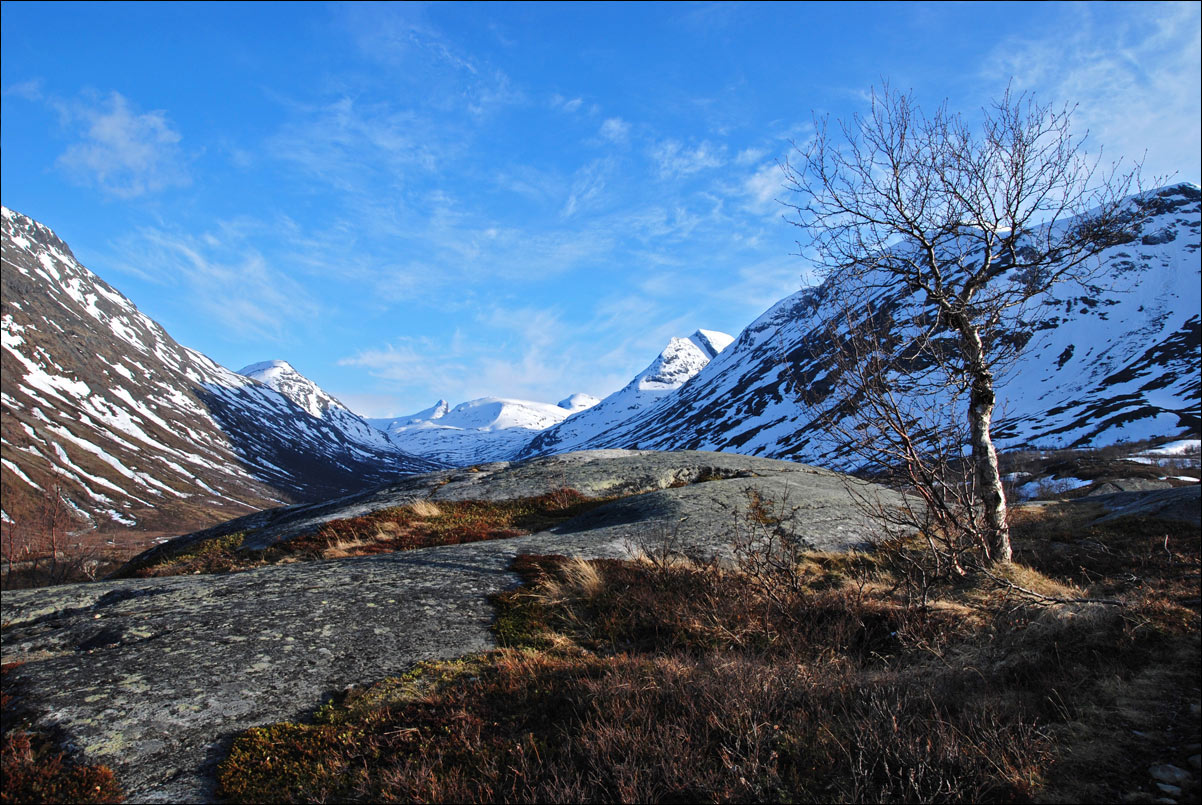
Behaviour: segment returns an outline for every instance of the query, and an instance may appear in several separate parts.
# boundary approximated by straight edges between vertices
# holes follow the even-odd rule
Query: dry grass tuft
[[[596,563],[578,558],[566,559],[557,569],[555,576],[548,576],[541,580],[537,594],[548,602],[561,602],[567,600],[591,600],[603,589],[603,580],[601,571]]]
[[[425,500],[420,500],[408,505],[408,507],[415,516],[422,518],[435,518],[442,516],[442,511],[436,504],[431,501]]]

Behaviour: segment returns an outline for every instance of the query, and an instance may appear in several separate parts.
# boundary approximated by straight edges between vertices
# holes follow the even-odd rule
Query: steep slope
[[[267,386],[227,370],[200,354],[180,345],[130,301],[77,262],[68,247],[48,228],[4,207],[3,217],[3,357],[2,482],[4,522],[33,520],[55,484],[78,519],[102,530],[123,529],[182,531],[279,502],[321,499],[397,478],[397,474],[434,469],[436,464],[403,454],[394,447],[373,448],[355,440]]]
[[[238,373],[262,383],[295,403],[315,418],[323,420],[338,431],[349,441],[377,450],[392,451],[394,447],[385,434],[354,413],[308,378],[299,373],[287,361],[275,360],[250,365],[241,369]]]
[[[1102,278],[1089,290],[1062,286],[1059,298],[1045,300],[1055,314],[1034,338],[1000,389],[996,429],[1000,445],[1081,446],[1199,431],[1202,393],[1200,331],[1200,190],[1184,183],[1147,194],[1155,209],[1141,239],[1106,250]],[[797,401],[804,390],[813,394],[830,369],[818,357],[829,310],[829,289],[821,286],[798,292],[773,306],[685,385],[656,404],[596,434],[571,441],[571,449],[613,447],[716,450],[811,461],[837,461],[835,446]],[[548,432],[533,441],[526,454],[551,453],[565,448]],[[868,303],[883,308],[909,301],[890,285]]]
[[[667,346],[646,369],[639,373],[624,387],[593,406],[536,435],[518,454],[523,457],[585,449],[602,433],[629,420],[674,392],[696,375],[734,340],[731,336],[717,331],[699,330],[687,338],[672,338]]]
[[[510,459],[537,433],[560,422],[573,413],[568,407],[511,398],[486,397],[465,402],[451,408],[442,400],[432,408],[411,416],[387,420],[368,420],[374,425],[387,433],[393,444],[408,453],[458,466]],[[588,395],[572,395],[565,402]]]

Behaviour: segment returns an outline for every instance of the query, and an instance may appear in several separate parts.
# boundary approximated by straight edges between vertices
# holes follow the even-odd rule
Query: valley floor
[[[494,585],[492,628],[498,649],[419,664],[403,674],[300,706],[291,721],[246,729],[213,758],[219,786],[210,796],[232,801],[892,801],[1197,802],[1199,798],[1200,619],[1198,526],[1137,516],[1098,522],[1102,506],[1086,501],[1019,509],[1015,514],[1016,565],[1001,573],[923,584],[921,548],[894,544],[872,554],[810,553],[792,568],[710,562],[675,554],[669,541],[645,545],[643,558],[583,560],[525,554],[511,561],[525,582],[516,590]],[[311,565],[305,578],[311,588],[337,568],[366,572],[357,585],[390,594],[379,557]],[[28,697],[32,680],[19,668],[6,676],[6,712],[47,705]],[[432,570],[467,549],[486,552],[512,540],[410,552]],[[16,766],[8,765],[6,794],[21,802],[37,795],[17,788]],[[5,645],[30,636],[28,612],[18,633],[6,629]],[[270,603],[273,593],[261,574],[255,586]],[[358,682],[380,678],[360,662]],[[182,583],[188,579],[152,579],[138,585]],[[212,578],[249,581],[255,573]],[[216,587],[213,604],[233,592]],[[295,575],[296,565],[271,570]],[[439,628],[465,620],[462,612]]]

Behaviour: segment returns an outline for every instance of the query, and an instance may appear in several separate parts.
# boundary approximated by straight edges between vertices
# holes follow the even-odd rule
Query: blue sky
[[[2,4],[2,202],[56,229],[83,263],[123,292],[179,340],[231,368],[282,357],[363,415],[387,417],[489,394],[555,402],[573,392],[607,395],[650,361],[670,338],[704,327],[736,334],[771,304],[810,280],[782,208],[778,160],[809,135],[813,114],[847,117],[866,108],[867,92],[884,79],[931,107],[943,101],[969,115],[1012,83],[1043,101],[1079,103],[1074,122],[1111,156],[1145,157],[1145,173],[1199,181],[1199,3],[744,4],[78,4]]]

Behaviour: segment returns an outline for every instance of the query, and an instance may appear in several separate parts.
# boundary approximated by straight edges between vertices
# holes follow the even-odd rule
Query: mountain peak
[[[583,393],[576,393],[558,402],[557,406],[572,412],[583,410],[593,406],[600,402],[599,398]]]
[[[289,363],[283,360],[270,360],[245,366],[239,373],[272,389],[302,408],[311,415],[331,423],[352,441],[377,449],[390,449],[394,446],[383,432],[353,412],[313,381],[300,373]],[[445,401],[439,401],[442,406],[446,405]]]
[[[299,375],[295,368],[285,360],[272,360],[257,363],[253,363],[238,370],[238,374],[251,377],[272,372],[279,372]]]
[[[433,456],[454,465],[465,465],[491,461],[507,460],[536,433],[558,423],[573,412],[568,406],[501,397],[483,397],[463,402],[453,407],[441,398],[435,406],[407,417],[368,420],[371,424],[387,434],[393,444],[408,453]],[[563,402],[585,398],[589,395],[574,395]]]
[[[286,381],[320,391],[282,360],[246,368],[275,376],[277,383],[254,382],[181,345],[121,293],[83,266],[50,228],[6,207],[0,213],[4,269],[0,276],[0,325],[2,345],[4,496],[0,518],[8,522],[31,516],[53,483],[78,524],[99,528],[177,529],[227,519],[231,515],[291,500],[313,500],[362,488],[406,472],[432,470],[437,464],[404,454],[347,410],[343,419],[311,414],[275,388]]]
[[[561,423],[538,434],[519,454],[520,458],[551,452],[562,452],[587,446],[590,440],[604,431],[632,418],[638,413],[653,406],[682,387],[733,341],[733,337],[719,331],[699,329],[686,338],[673,337],[661,353],[625,386],[597,403],[576,411]]]
[[[720,331],[698,330],[686,338],[674,337],[656,359],[632,381],[640,391],[665,392],[678,388],[700,371],[705,365],[735,339]]]
[[[733,337],[723,332],[710,330],[698,329],[688,338],[705,352],[711,360],[734,341]]]

